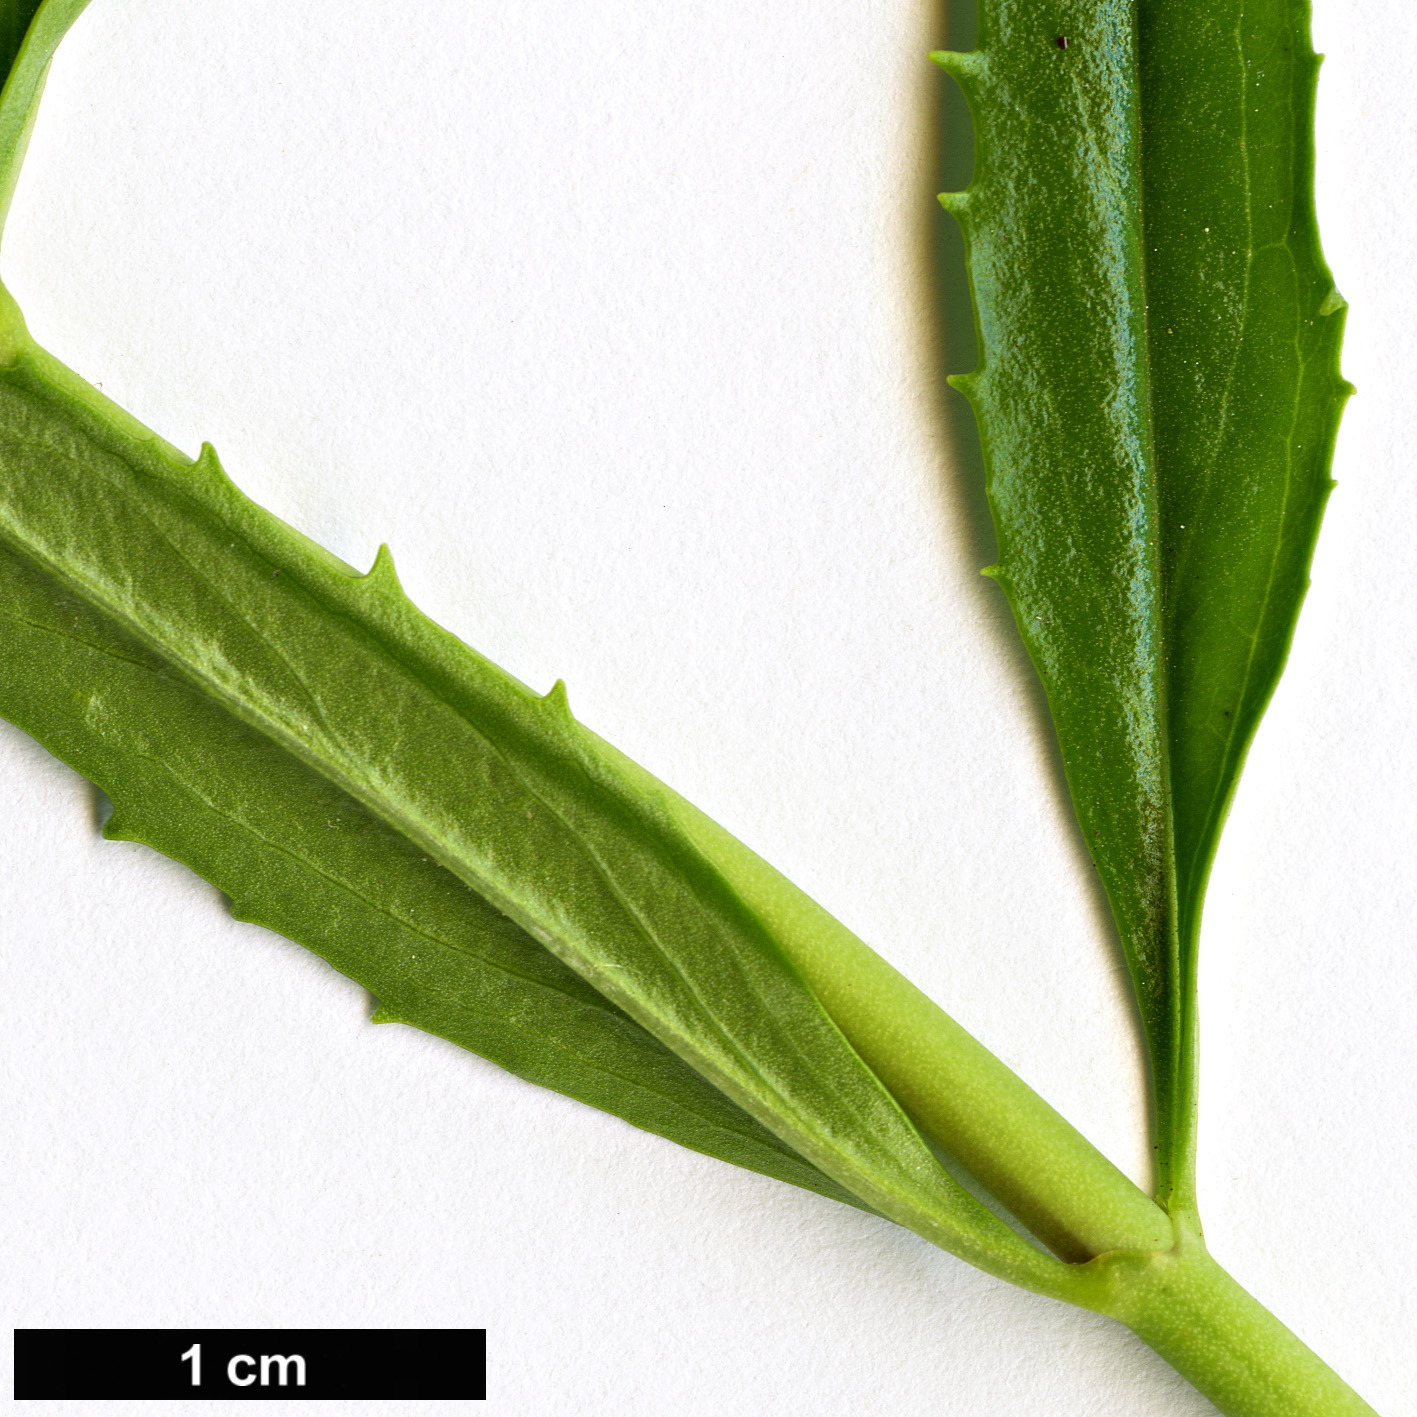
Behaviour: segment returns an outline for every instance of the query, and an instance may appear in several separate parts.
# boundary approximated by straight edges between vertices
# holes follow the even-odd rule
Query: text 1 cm
[[[271,1386],[273,1372],[277,1378],[276,1386],[288,1386],[293,1372],[295,1386],[306,1386],[306,1365],[303,1355],[264,1354],[257,1356],[236,1353],[226,1364],[226,1379],[232,1386],[248,1387],[258,1382],[261,1387]],[[191,1386],[200,1387],[202,1380],[202,1364],[201,1343],[195,1343],[181,1355],[181,1360],[191,1363]]]

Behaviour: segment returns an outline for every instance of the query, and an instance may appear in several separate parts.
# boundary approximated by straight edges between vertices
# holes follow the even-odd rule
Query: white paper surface
[[[997,589],[976,574],[992,555],[975,470],[945,423],[931,261],[940,76],[923,58],[946,37],[939,3],[589,4],[95,0],[58,57],[5,243],[5,275],[39,340],[178,447],[210,440],[245,491],[357,566],[387,539],[415,602],[533,687],[565,677],[577,716],[707,810],[877,946],[1139,1179],[1147,1163],[1139,1055],[1122,972],[1065,798],[1042,702]],[[1213,1409],[1117,1325],[999,1285],[885,1223],[676,1148],[407,1028],[369,1026],[364,992],[280,937],[230,920],[213,889],[148,849],[98,839],[92,790],[20,733],[0,731],[0,870],[7,1154],[0,1289],[6,1326],[487,1326],[490,1414],[888,1414],[892,1417],[1187,1417]],[[1320,206],[1327,254],[1352,308],[1344,369],[1360,388],[1343,425],[1331,504],[1290,666],[1256,744],[1214,872],[1204,940],[1202,1201],[1216,1255],[1388,1417],[1417,1414],[1417,1311],[1403,1278],[1417,1271],[1413,928],[1417,891],[1417,555],[1413,133],[1417,13],[1397,0],[1320,1]]]

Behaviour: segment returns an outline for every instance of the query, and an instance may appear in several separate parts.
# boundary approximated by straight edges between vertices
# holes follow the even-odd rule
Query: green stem
[[[798,971],[860,1057],[870,1066],[922,1133],[951,1156],[998,1201],[1065,1260],[1080,1263],[1108,1251],[1169,1249],[1173,1232],[1166,1213],[1025,1082],[911,982],[837,920],[685,800],[673,798],[677,824],[717,866],[758,916],[768,922]],[[606,745],[627,774],[652,782],[642,770]],[[667,789],[653,784],[663,800]]]
[[[1378,1417],[1374,1410],[1214,1260],[1192,1224],[1182,1222],[1174,1249],[1158,1253],[1103,1256],[1091,1266],[1101,1283],[1101,1292],[1088,1305],[1121,1321],[1204,1394],[1227,1417]]]

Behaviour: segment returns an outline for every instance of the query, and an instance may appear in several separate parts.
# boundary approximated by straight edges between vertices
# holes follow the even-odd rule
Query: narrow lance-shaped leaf
[[[1153,1070],[1161,1195],[1184,1207],[1193,1204],[1195,1081],[1195,953],[1204,885],[1241,761],[1285,659],[1325,498],[1336,423],[1348,388],[1336,372],[1343,309],[1320,253],[1312,209],[1312,105],[1316,71],[1305,0],[1221,0],[1199,7],[1170,0],[1106,0],[1094,5],[983,0],[978,51],[934,56],[963,85],[976,118],[976,174],[968,191],[941,198],[965,229],[982,352],[976,372],[957,380],[979,416],[1001,558],[991,573],[1004,588],[1049,698],[1080,823],[1112,904],[1140,1004]]]

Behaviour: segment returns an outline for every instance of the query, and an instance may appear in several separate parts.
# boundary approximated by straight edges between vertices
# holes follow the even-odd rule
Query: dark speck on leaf
[[[1068,47],[1068,41],[1067,36],[1063,35],[1057,37],[1056,42],[1057,47],[1061,50],[1066,50]]]

